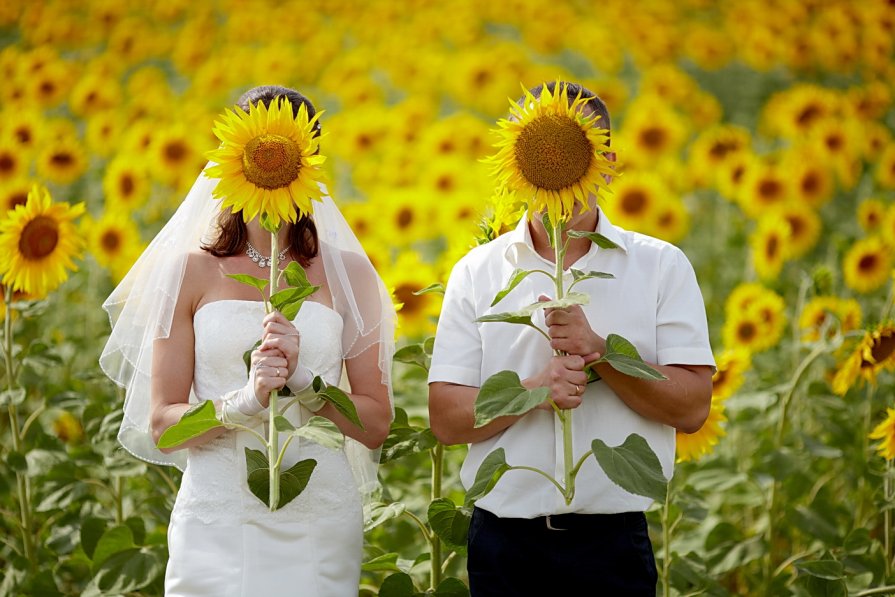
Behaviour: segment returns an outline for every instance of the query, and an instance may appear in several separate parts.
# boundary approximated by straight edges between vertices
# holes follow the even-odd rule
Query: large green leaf
[[[109,558],[117,553],[132,549],[136,547],[132,530],[126,524],[109,528],[100,538],[93,552],[92,565],[93,572],[96,572],[103,563]]]
[[[606,362],[615,369],[620,372],[636,378],[654,380],[667,380],[666,376],[644,362],[633,344],[623,337],[616,334],[609,334],[606,339],[606,352],[600,359],[589,365]]]
[[[630,434],[620,446],[610,447],[599,439],[593,439],[592,444],[593,456],[611,481],[631,493],[648,497],[660,502],[664,502],[667,490],[667,481],[664,476],[659,460],[644,438],[636,434]]]
[[[583,293],[573,292],[568,292],[563,298],[546,301],[541,301],[533,303],[524,309],[533,313],[539,309],[557,308],[561,309],[576,305],[587,305],[590,300],[589,295]]]
[[[399,572],[401,571],[397,564],[398,558],[398,554],[393,552],[380,555],[364,562],[361,567],[362,571],[371,572]]]
[[[119,595],[136,591],[150,584],[164,573],[165,562],[158,548],[145,548],[132,548],[116,553],[104,561],[83,593],[83,597],[90,597],[94,595]]]
[[[95,550],[102,536],[105,534],[106,524],[106,520],[96,517],[87,517],[81,521],[80,530],[80,544],[85,554],[92,560],[94,555]]]
[[[292,261],[283,269],[282,273],[289,286],[295,288],[301,288],[313,286],[310,282],[304,269],[298,262]]]
[[[465,506],[469,507],[477,500],[485,496],[494,487],[501,477],[511,467],[506,463],[505,456],[505,452],[503,448],[498,448],[490,453],[484,460],[477,471],[474,483],[467,492],[465,499]]]
[[[269,280],[259,278],[246,274],[227,274],[226,277],[233,279],[239,282],[256,288],[261,292],[269,284]]]
[[[570,238],[586,238],[603,249],[615,249],[620,247],[618,245],[603,235],[595,232],[574,230],[569,230],[567,233]]]
[[[838,580],[843,578],[844,574],[843,563],[832,559],[822,559],[824,560],[802,561],[795,562],[795,567],[801,572],[816,577],[829,580]]]
[[[471,511],[467,508],[459,508],[450,500],[446,498],[437,498],[430,503],[427,513],[429,523],[432,529],[444,543],[454,550],[465,551],[469,526],[471,519]]]
[[[546,388],[537,388],[529,390],[522,385],[518,374],[513,371],[505,370],[490,376],[481,386],[474,405],[475,427],[482,427],[500,416],[519,415],[526,413],[546,400],[550,391]]]
[[[522,310],[518,311],[497,313],[481,316],[474,321],[479,322],[500,322],[527,325],[532,327],[536,327],[533,323],[531,318],[533,311]]]
[[[158,447],[164,449],[177,447],[187,441],[203,434],[212,429],[223,426],[222,422],[218,420],[213,402],[206,400],[194,406],[184,413],[179,421],[164,431],[158,442]]]
[[[382,447],[380,458],[380,464],[384,464],[411,454],[419,453],[434,448],[437,443],[436,439],[429,428],[419,429],[412,427],[397,427],[393,426]]]
[[[460,579],[453,577],[449,577],[442,580],[442,582],[436,587],[434,595],[436,597],[469,597],[470,593],[468,588]]]
[[[335,423],[325,417],[319,416],[312,416],[305,425],[291,431],[292,435],[298,437],[310,440],[324,447],[332,449],[341,449],[344,444],[344,435]]]
[[[318,375],[312,382],[314,390],[317,392],[317,396],[323,399],[334,406],[336,410],[361,429],[365,429],[354,404],[348,395],[338,387],[334,385],[327,385]]]
[[[572,268],[570,269],[575,283],[589,279],[615,279],[614,275],[610,273],[594,271],[589,271],[585,272],[583,271]]]
[[[403,572],[398,572],[385,578],[381,585],[378,593],[379,597],[415,597],[416,591],[411,577],[407,574]]]
[[[491,304],[492,307],[498,303],[514,289],[520,283],[530,274],[535,272],[531,270],[515,269],[511,274],[508,282],[506,286],[496,294]]]
[[[428,372],[430,364],[430,357],[427,353],[423,344],[419,343],[414,343],[402,347],[395,352],[393,359],[398,362],[416,365]]]
[[[403,503],[397,502],[388,503],[380,502],[375,502],[364,507],[364,517],[368,522],[365,524],[364,531],[367,532],[389,520],[396,518],[405,512],[406,507]]]
[[[279,502],[276,509],[282,508],[298,496],[306,488],[317,462],[313,459],[306,459],[298,462],[287,470],[279,473],[280,493]],[[261,451],[245,448],[247,479],[250,491],[265,504],[269,506],[270,477],[267,456]]]
[[[270,297],[270,301],[274,308],[280,312],[285,317],[290,320],[294,319],[300,310],[306,298],[318,290],[320,286],[309,286],[300,288],[289,288],[278,291]]]

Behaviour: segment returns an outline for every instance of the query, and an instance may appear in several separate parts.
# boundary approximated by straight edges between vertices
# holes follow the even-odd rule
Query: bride
[[[314,202],[313,215],[280,227],[281,266],[294,259],[304,268],[311,283],[320,287],[304,304],[292,322],[276,311],[267,314],[256,290],[227,276],[237,273],[269,278],[270,234],[261,227],[257,217],[246,224],[240,212],[223,211],[211,194],[218,182],[201,174],[183,203],[105,304],[114,328],[100,361],[105,373],[127,389],[119,441],[138,458],[185,470],[168,531],[170,554],[164,588],[168,596],[357,595],[364,528],[361,502],[376,486],[377,450],[387,435],[392,414],[389,383],[395,315],[387,290],[330,197]],[[318,463],[304,492],[274,513],[249,490],[246,479],[245,449],[263,450],[253,433],[218,427],[183,444],[175,451],[161,452],[154,444],[196,402],[212,399],[218,412],[266,435],[269,392],[289,387],[300,399],[283,414],[297,428],[315,414],[331,419],[348,438],[344,450],[334,451],[307,440],[291,442],[283,460],[283,471],[301,459],[314,458]],[[306,390],[315,375],[337,386],[345,371],[363,430]],[[303,103],[312,118],[316,110],[304,96],[289,88],[268,86],[251,89],[238,102],[245,113],[251,106],[288,100],[295,114]],[[248,375],[243,354],[251,350]]]

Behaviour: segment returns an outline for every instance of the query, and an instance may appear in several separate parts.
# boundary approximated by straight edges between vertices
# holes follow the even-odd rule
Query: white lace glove
[[[245,425],[257,422],[258,416],[265,408],[258,400],[254,392],[255,370],[253,366],[246,385],[239,389],[228,393],[223,396],[220,410],[222,423],[226,424],[231,423]]]
[[[312,383],[315,376],[310,369],[298,363],[292,375],[286,382],[286,386],[290,388],[300,404],[313,413],[317,412],[325,406],[326,401],[318,396],[312,387]]]

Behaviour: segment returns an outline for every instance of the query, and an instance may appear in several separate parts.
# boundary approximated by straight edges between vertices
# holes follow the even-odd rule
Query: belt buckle
[[[545,520],[546,525],[547,529],[554,531],[564,531],[569,530],[564,528],[555,527],[552,525],[552,521],[551,519],[552,515],[546,515]]]

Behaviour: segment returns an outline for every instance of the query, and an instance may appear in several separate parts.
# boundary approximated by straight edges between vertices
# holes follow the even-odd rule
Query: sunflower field
[[[116,441],[124,393],[101,372],[97,360],[110,330],[102,302],[178,205],[218,144],[212,124],[250,86],[275,83],[298,89],[323,110],[321,146],[329,188],[399,305],[398,352],[394,369],[396,416],[381,459],[382,497],[370,507],[360,595],[465,595],[465,508],[458,472],[466,448],[439,445],[428,428],[426,374],[443,284],[453,264],[470,248],[512,228],[522,214],[500,195],[484,159],[496,153],[491,131],[525,89],[552,80],[577,81],[600,96],[609,107],[619,174],[600,204],[614,224],[678,244],[692,261],[704,296],[717,367],[711,414],[700,432],[677,435],[678,464],[666,499],[647,512],[663,595],[895,595],[895,296],[895,3],[885,0],[502,0],[498,2],[414,0],[41,0],[3,0],[0,7],[0,269],[3,296],[0,443],[0,595],[161,595],[167,554],[166,531],[180,472],[133,459]]]

